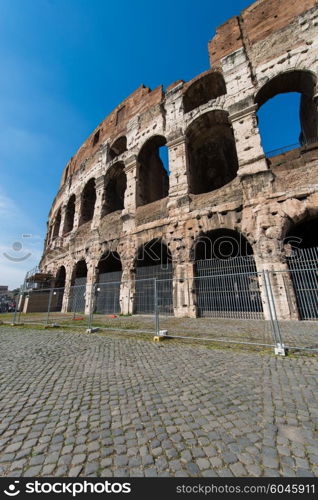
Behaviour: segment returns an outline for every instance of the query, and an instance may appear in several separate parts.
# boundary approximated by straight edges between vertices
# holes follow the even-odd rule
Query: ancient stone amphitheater
[[[165,283],[165,298],[168,310],[176,316],[194,316],[218,309],[218,303],[206,300],[205,292],[213,275],[218,275],[220,290],[242,292],[237,275],[249,276],[243,287],[247,298],[232,304],[233,310],[247,310],[258,293],[261,300],[254,310],[262,309],[262,286],[256,282],[265,269],[270,271],[277,312],[280,318],[308,319],[300,300],[313,303],[309,317],[317,320],[317,274],[318,246],[318,152],[317,131],[318,11],[317,0],[259,0],[218,28],[208,46],[211,68],[188,82],[176,81],[164,90],[161,85],[152,90],[142,85],[116,108],[92,133],[65,167],[60,187],[50,210],[44,253],[38,270],[28,274],[27,283],[63,288],[62,310],[70,309],[71,288],[80,285],[86,287],[85,306],[88,311],[93,283],[113,283],[111,298],[115,310],[124,314],[148,312],[153,306],[139,300],[154,276]],[[278,93],[300,92],[300,111],[301,133],[298,144],[273,152],[264,152],[258,126],[257,110]],[[302,283],[283,272],[291,269],[301,273]],[[99,302],[100,312],[109,312],[108,298]],[[194,286],[196,276],[202,278],[201,286]],[[226,275],[235,276],[229,286]],[[293,240],[298,242],[297,253],[293,249]],[[310,278],[310,291],[304,292]]]

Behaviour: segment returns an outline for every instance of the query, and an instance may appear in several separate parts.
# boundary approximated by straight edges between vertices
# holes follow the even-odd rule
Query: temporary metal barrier
[[[277,319],[276,323],[285,349],[300,350],[318,351],[318,295],[317,276],[318,270],[306,268],[302,269],[293,269],[267,272],[270,283],[270,289],[273,296],[272,301],[275,306],[277,313]]]
[[[47,325],[75,326],[88,328],[91,332],[94,328],[112,331],[140,332],[198,341],[206,341],[216,343],[242,344],[274,348],[277,354],[283,354],[289,349],[297,349],[318,351],[318,302],[317,269],[313,267],[301,268],[275,271],[228,273],[223,272],[189,278],[149,278],[127,281],[111,281],[90,285],[82,284],[66,288],[56,288],[26,291],[20,295],[15,312],[9,318],[14,324],[25,323],[35,323]]]
[[[120,295],[121,281],[122,271],[117,271],[113,272],[104,273],[100,274],[98,283],[95,288],[96,294],[96,298],[94,312],[101,314],[103,313],[106,314],[117,313],[117,314],[121,312],[120,305]]]
[[[197,278],[195,281],[197,311],[199,316],[203,317],[205,316],[231,318],[238,317],[261,319],[263,310],[259,285],[259,280],[253,256],[246,256],[226,260],[216,259],[209,259],[197,261],[196,266]]]
[[[292,281],[300,319],[308,320],[313,319],[313,320],[318,319],[318,303],[317,299],[318,287],[318,248],[306,248],[304,249],[293,249],[292,256],[287,257],[287,261]]]
[[[152,294],[153,280],[156,279],[159,281],[158,286],[158,297],[168,294],[172,302],[172,288],[168,289],[166,288],[161,291],[161,286],[168,286],[162,283],[166,280],[172,284],[172,266],[171,262],[166,264],[160,264],[152,266],[137,267],[136,272],[135,288],[134,311],[135,313],[146,314],[153,314],[153,302],[149,298]],[[146,289],[148,288],[148,294]]]
[[[276,342],[273,336],[271,320],[265,317],[263,310],[263,302],[265,298],[265,282],[263,273],[248,273],[240,275],[225,274],[210,276],[201,276],[190,279],[174,280],[172,286],[175,291],[174,296],[174,304],[170,304],[174,310],[174,316],[170,316],[164,313],[170,298],[162,299],[158,304],[159,330],[168,332],[169,337],[206,341],[256,345],[271,347],[275,347]],[[235,282],[239,284],[240,290],[235,287]],[[261,297],[261,286],[264,290],[263,297]]]

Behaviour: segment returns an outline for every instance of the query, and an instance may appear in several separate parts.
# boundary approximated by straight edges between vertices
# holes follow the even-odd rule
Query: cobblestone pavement
[[[5,476],[193,476],[313,476],[318,474],[318,452],[317,435],[318,417],[317,358],[310,356],[279,358],[269,355],[233,350],[212,350],[205,347],[178,344],[173,341],[154,343],[149,341],[54,330],[40,330],[0,327],[1,362],[0,367],[1,400],[0,407],[0,475]]]

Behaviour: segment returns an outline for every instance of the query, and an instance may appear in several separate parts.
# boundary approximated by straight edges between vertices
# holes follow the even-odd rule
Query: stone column
[[[137,203],[137,158],[134,154],[125,161],[125,171],[127,183],[126,188],[124,199],[124,208],[121,215],[123,222],[123,230],[128,232],[135,228],[135,215]]]
[[[63,205],[61,208],[61,219],[60,226],[59,230],[58,237],[62,238],[63,237],[64,227],[66,212],[66,205]]]
[[[175,198],[184,196],[189,194],[188,170],[187,141],[185,135],[181,135],[174,138],[167,142],[169,159],[169,168],[170,172],[169,183],[169,198]]]
[[[174,316],[179,317],[196,317],[197,313],[195,303],[195,294],[194,271],[194,267],[192,262],[188,262],[186,263],[176,263],[174,266],[173,295]]]
[[[97,281],[97,266],[95,262],[89,262],[87,265],[87,279],[86,283],[85,302],[85,314],[88,315],[90,314],[91,307],[94,307],[94,299],[93,292],[94,294],[93,286]]]
[[[133,314],[133,305],[135,285],[135,276],[132,272],[132,264],[129,263],[124,266],[122,274],[120,292],[120,301],[121,313],[126,315],[129,314]]]
[[[75,210],[73,227],[73,231],[75,231],[79,226],[80,217],[81,213],[81,206],[82,200],[81,193],[77,193],[79,194],[76,194],[75,206]]]
[[[275,242],[265,241],[260,241],[258,245],[258,250],[255,254],[255,262],[257,270],[259,274],[259,284],[265,320],[269,320],[270,316],[267,293],[265,287],[263,272],[266,270],[269,272],[269,279],[274,301],[276,313],[279,320],[295,320],[299,319],[297,305],[292,282],[287,263],[283,261],[278,248],[276,248]]]
[[[96,200],[94,209],[94,213],[92,221],[92,225],[91,228],[94,229],[98,228],[100,224],[103,206],[104,198],[104,191],[105,185],[104,180],[104,176],[100,176],[100,177],[96,179],[95,183],[96,195]]]
[[[248,175],[263,171],[268,169],[263,149],[261,143],[257,121],[256,111],[257,107],[255,104],[247,108],[231,113],[230,111],[230,118],[233,128],[239,165],[238,175]]]
[[[63,313],[67,313],[71,294],[71,290],[72,282],[71,284],[73,268],[71,267],[66,267],[65,265],[66,269],[66,273],[63,300],[61,312]]]

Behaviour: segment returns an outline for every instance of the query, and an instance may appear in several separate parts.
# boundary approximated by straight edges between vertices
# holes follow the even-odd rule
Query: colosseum
[[[94,283],[109,284],[110,294],[99,294],[95,307],[101,313],[116,312],[121,314],[146,313],[153,310],[151,299],[145,300],[151,278],[158,278],[167,311],[176,316],[194,317],[222,310],[218,299],[208,299],[206,291],[215,288],[211,280],[217,275],[219,287],[229,292],[235,288],[240,301],[233,299],[228,311],[268,312],[262,283],[257,279],[265,270],[269,271],[278,317],[282,319],[318,319],[318,143],[317,139],[318,9],[317,0],[259,0],[218,28],[214,37],[208,44],[210,68],[190,81],[177,80],[164,90],[161,85],[152,90],[143,85],[123,101],[96,128],[64,168],[60,187],[51,207],[44,251],[38,270],[28,274],[27,281],[35,286],[52,286],[63,290],[60,306],[61,311],[71,310],[77,286],[85,287],[83,310],[89,311]],[[298,144],[272,152],[264,152],[258,126],[257,111],[277,94],[299,92],[301,133]],[[227,276],[235,276],[229,286]],[[198,286],[194,285],[196,278],[202,278]],[[238,276],[244,276],[244,287]]]

